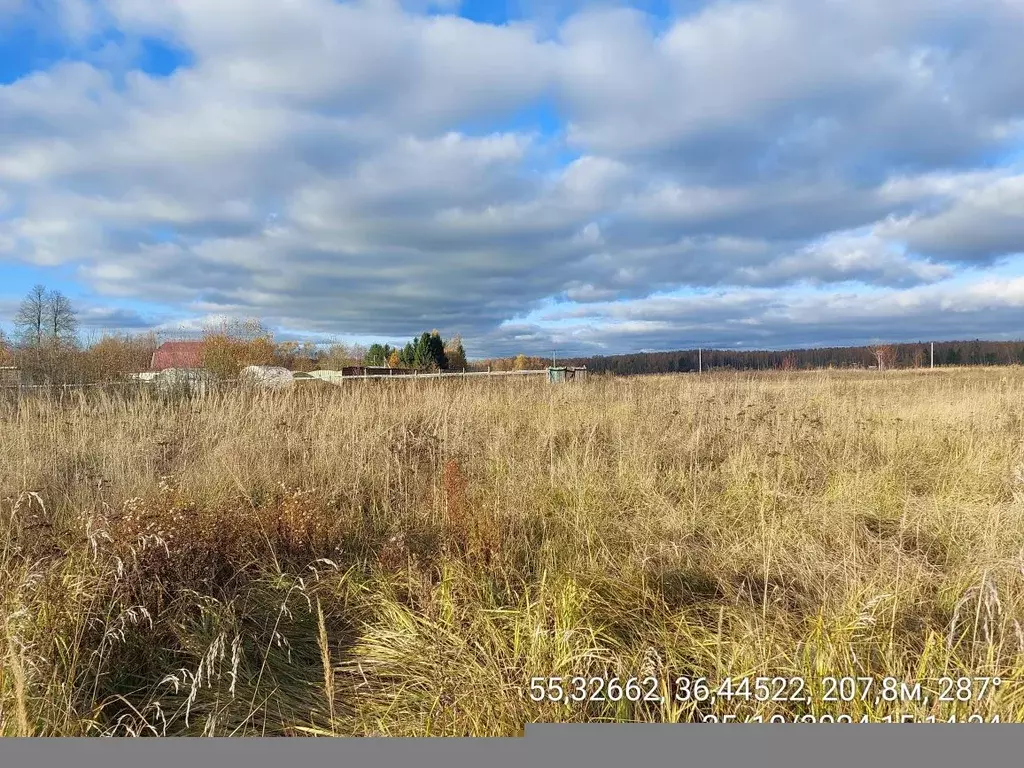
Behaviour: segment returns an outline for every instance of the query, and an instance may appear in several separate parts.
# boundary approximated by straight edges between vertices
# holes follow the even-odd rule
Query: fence
[[[445,378],[457,378],[507,376],[540,375],[546,374],[546,370],[500,371],[455,371],[417,372],[406,374],[365,374],[345,375],[341,372],[331,371],[318,371],[310,372],[308,376],[296,377],[295,381],[314,380],[326,381],[332,383],[338,381],[350,381],[372,379],[420,379],[429,380]]]
[[[547,370],[524,370],[520,371],[460,371],[452,372],[444,371],[389,375],[379,374],[344,375],[339,371],[316,371],[294,377],[294,383],[300,387],[305,382],[321,381],[325,383],[336,384],[343,382],[362,381],[377,379],[392,380],[396,379],[433,380],[452,378],[458,378],[546,375]],[[128,378],[98,382],[63,384],[0,384],[0,391],[27,392],[46,390],[54,391],[85,390],[99,388],[117,388],[148,387],[159,388],[163,382],[165,387],[172,388],[179,386],[200,386],[204,388],[216,389],[241,383],[239,379],[206,380],[193,382],[187,381],[162,382],[158,379],[148,378]],[[338,374],[333,376],[311,374]]]

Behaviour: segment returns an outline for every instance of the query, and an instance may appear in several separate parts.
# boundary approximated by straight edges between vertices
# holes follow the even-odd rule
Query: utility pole
[[[934,370],[934,342],[931,342],[930,364],[930,368]]]
[[[702,350],[700,347],[698,350],[698,355],[699,373],[702,373]]]

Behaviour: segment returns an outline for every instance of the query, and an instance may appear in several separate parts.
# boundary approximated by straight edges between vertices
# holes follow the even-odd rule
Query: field
[[[1024,369],[993,368],[926,371],[725,374],[597,380],[564,387],[533,381],[360,382],[287,393],[226,392],[192,400],[96,393],[0,401],[0,733],[6,735],[517,735],[531,721],[687,721],[707,718],[980,717],[1024,720],[1024,528]],[[590,677],[653,680],[654,695],[636,699],[635,687],[595,701]],[[576,676],[588,677],[584,701],[561,701],[547,678],[562,677],[566,697]]]

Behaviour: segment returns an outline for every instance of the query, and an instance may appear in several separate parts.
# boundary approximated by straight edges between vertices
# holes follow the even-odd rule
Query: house
[[[202,368],[203,341],[169,341],[160,345],[153,355],[150,367],[152,371],[161,371],[172,368],[181,369]]]

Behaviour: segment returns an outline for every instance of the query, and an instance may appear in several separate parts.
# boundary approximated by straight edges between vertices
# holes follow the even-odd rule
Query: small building
[[[213,391],[217,379],[213,373],[203,368],[167,368],[159,372],[152,381],[158,392],[166,394],[196,394],[201,395]]]
[[[348,366],[342,368],[340,372],[343,377],[358,376],[393,376],[407,374],[413,374],[412,370],[400,368],[392,368],[384,366]]]
[[[297,380],[301,380],[307,378],[317,380],[330,382],[338,380],[342,378],[342,372],[334,370],[321,370],[317,369],[304,374],[297,373],[292,376]]]
[[[152,371],[161,371],[169,369],[194,369],[202,367],[202,362],[204,342],[200,341],[169,341],[160,345],[153,355],[150,367]]]
[[[0,387],[15,387],[22,384],[22,371],[16,366],[0,366]]]
[[[561,383],[569,381],[580,381],[585,380],[587,374],[587,370],[585,366],[577,367],[563,366],[555,367],[553,366],[548,368],[548,379],[549,383]]]

